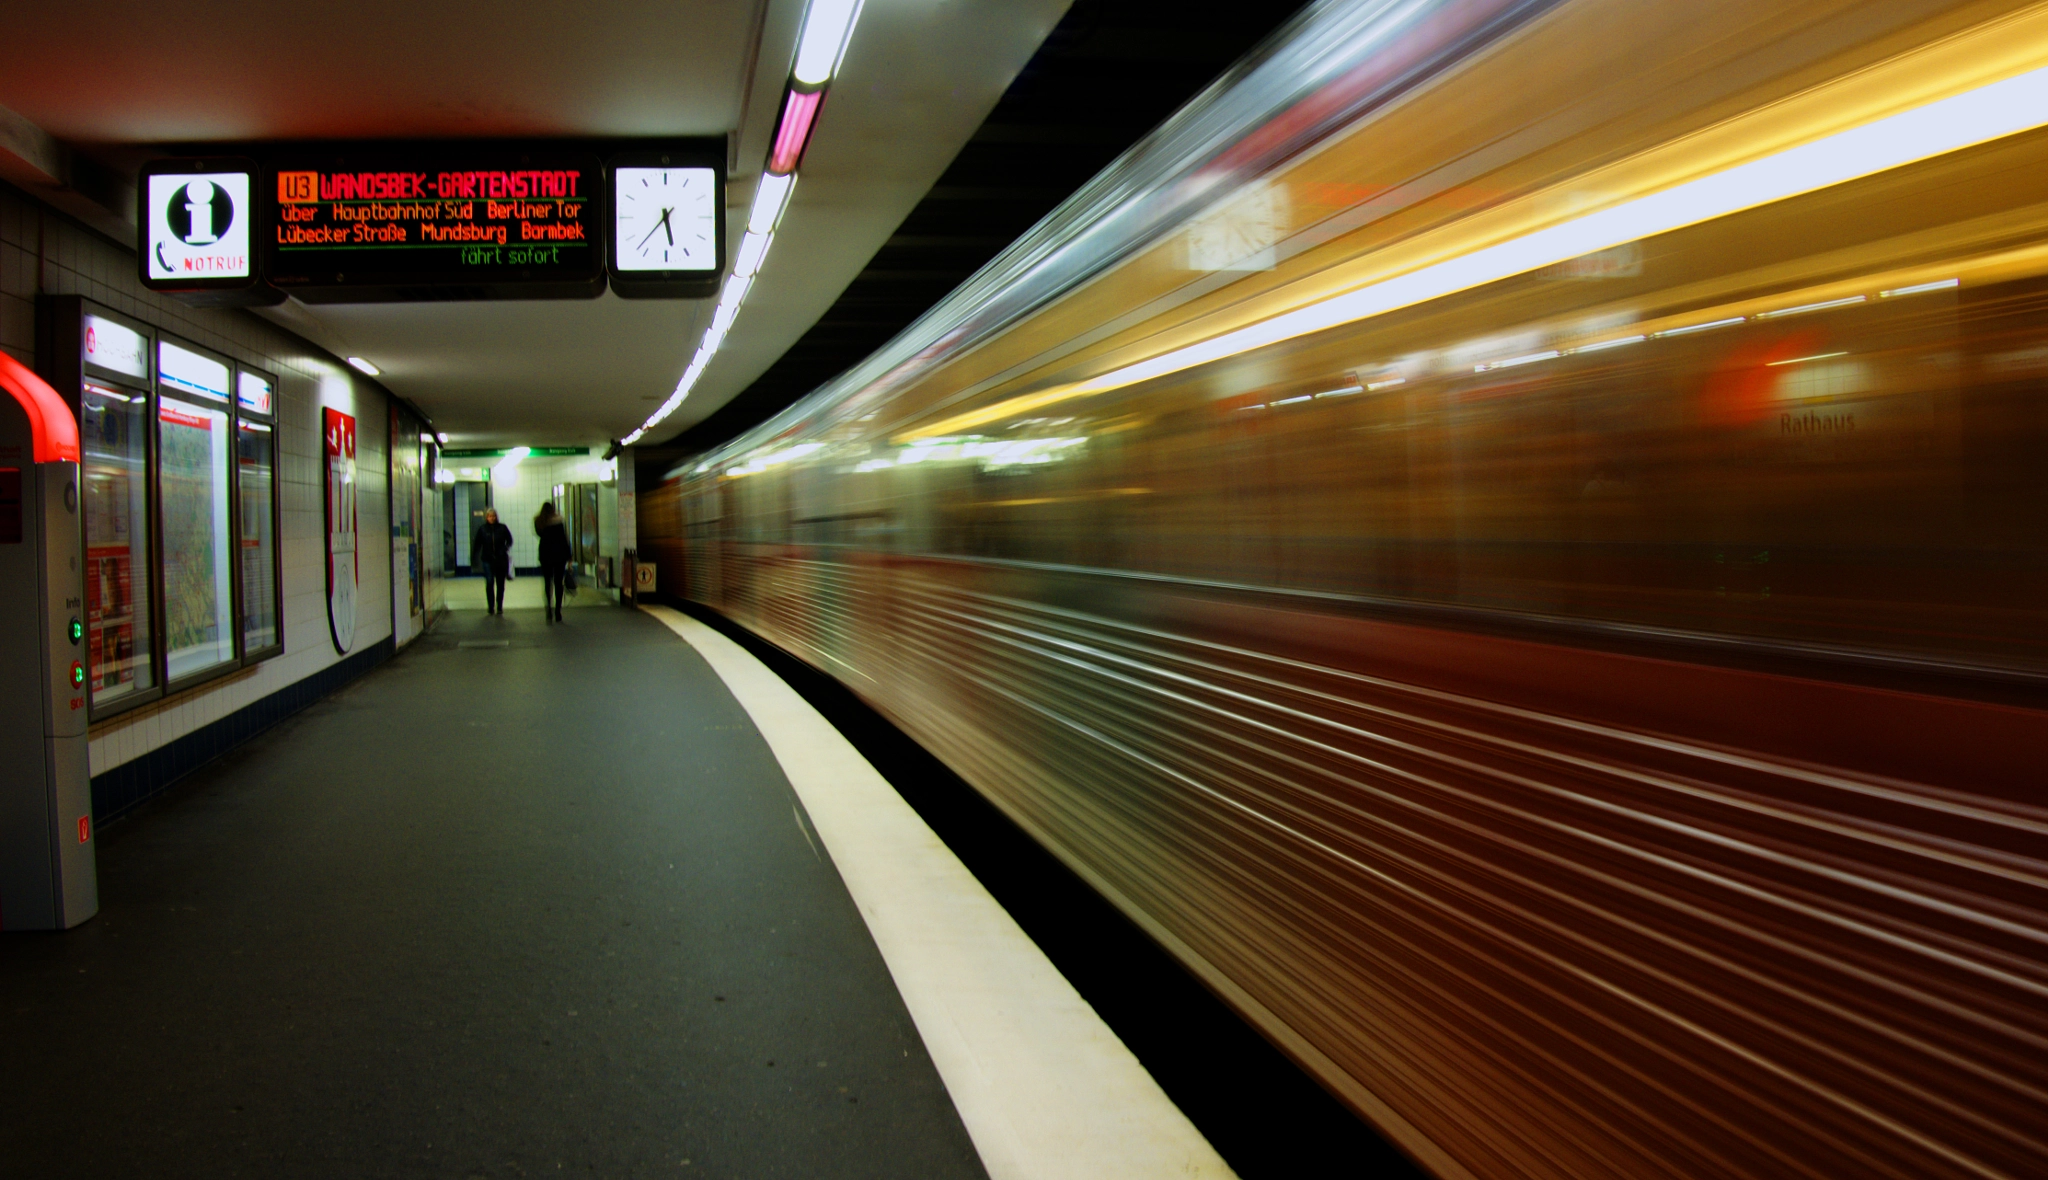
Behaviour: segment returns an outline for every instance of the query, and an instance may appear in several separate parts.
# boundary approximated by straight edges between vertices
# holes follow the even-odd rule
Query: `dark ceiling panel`
[[[945,173],[820,319],[765,372],[723,407],[662,444],[636,448],[647,478],[655,478],[677,459],[718,446],[778,412],[865,358],[903,330],[1301,8],[1299,0],[1268,4],[1190,3],[1185,0],[1077,0]]]

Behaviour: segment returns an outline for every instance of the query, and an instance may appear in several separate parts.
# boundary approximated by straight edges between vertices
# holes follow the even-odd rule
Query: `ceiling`
[[[900,332],[1303,7],[1306,0],[1278,0],[1256,5],[1227,0],[1076,0],[937,180],[812,325],[745,388],[709,415],[668,424],[636,449],[646,476],[656,478],[670,464],[735,437],[856,364]]]
[[[0,80],[0,105],[80,157],[127,173],[157,145],[335,138],[729,136],[729,257],[771,132],[802,12],[802,0],[609,0],[573,5],[521,2],[420,4],[407,0],[362,0],[347,6],[112,0],[103,4],[10,4],[3,22],[12,53]],[[748,387],[824,314],[954,159],[1065,10],[1067,0],[866,0],[774,247],[725,346],[666,429],[684,429]],[[374,361],[388,387],[422,407],[458,446],[598,444],[629,432],[672,391],[711,312],[711,301],[624,301],[610,294],[593,301],[284,306],[262,312],[332,351]]]

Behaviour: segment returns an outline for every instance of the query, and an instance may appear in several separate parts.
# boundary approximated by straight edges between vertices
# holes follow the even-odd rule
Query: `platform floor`
[[[485,610],[485,581],[478,576],[444,578],[444,605],[449,611]],[[538,575],[515,577],[506,583],[505,606],[507,610],[529,609],[539,611],[544,607],[543,580]],[[616,591],[599,589],[586,583],[564,597],[564,609],[599,606],[617,608]]]
[[[980,1177],[985,1170],[845,885],[817,844],[774,754],[705,661],[653,617],[616,607],[544,625],[536,609],[496,617],[460,610],[389,664],[206,768],[100,838],[102,915],[71,933],[0,938],[0,1174],[26,1177],[509,1177],[513,1176]]]

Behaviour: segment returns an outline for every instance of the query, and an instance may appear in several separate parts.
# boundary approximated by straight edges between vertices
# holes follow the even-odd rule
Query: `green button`
[[[74,661],[71,670],[71,677],[74,687],[82,687],[86,679],[85,668],[81,662]]]
[[[69,621],[68,630],[70,641],[74,644],[81,642],[85,631],[83,623],[78,618],[74,617]]]

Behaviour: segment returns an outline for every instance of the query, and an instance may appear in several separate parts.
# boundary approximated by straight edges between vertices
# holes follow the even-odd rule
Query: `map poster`
[[[356,491],[356,422],[353,416],[325,407],[323,426],[326,462],[324,519],[327,539],[327,592],[331,633],[338,653],[347,654],[352,645],[355,631],[358,581]]]

